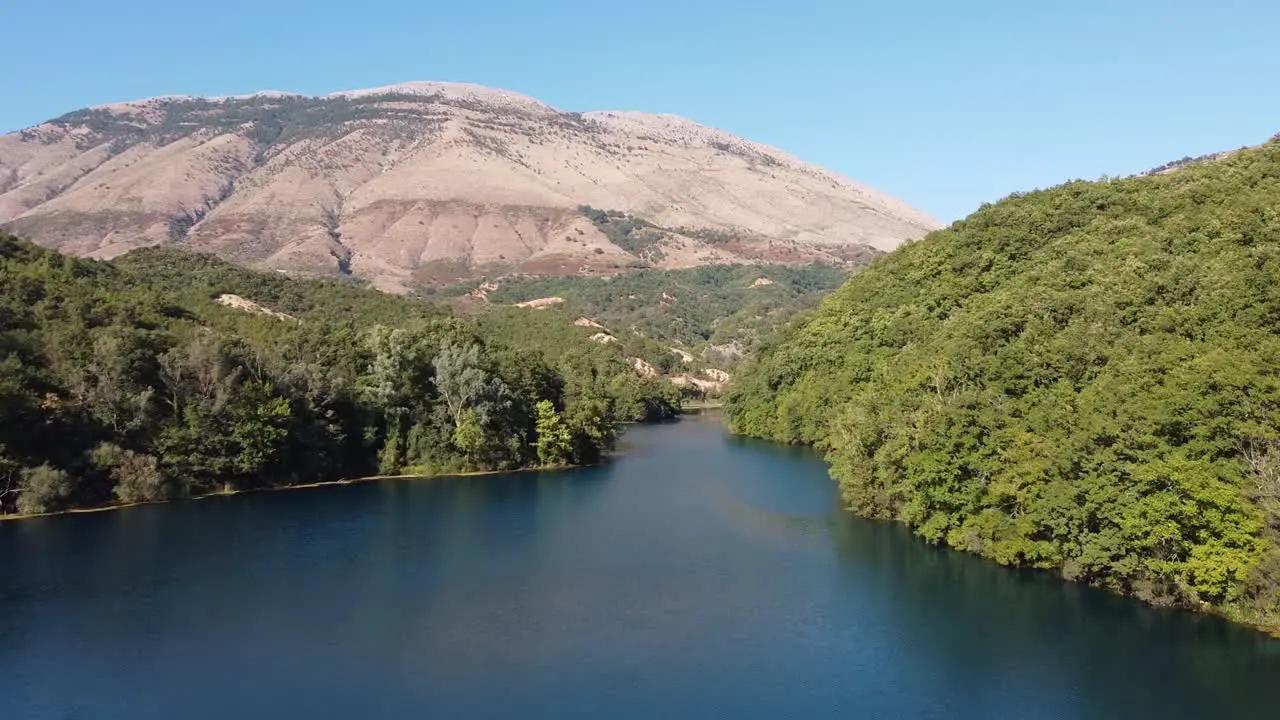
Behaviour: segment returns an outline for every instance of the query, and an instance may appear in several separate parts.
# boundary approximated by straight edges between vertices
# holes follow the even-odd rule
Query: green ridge
[[[1212,611],[1280,633],[1280,220],[1280,143],[1274,143],[1154,177],[1078,182],[1005,199],[874,262],[810,314],[779,333],[741,373],[728,401],[736,432],[823,448],[851,509],[866,516],[903,521],[924,538],[1016,566],[1030,566],[1158,604]]]

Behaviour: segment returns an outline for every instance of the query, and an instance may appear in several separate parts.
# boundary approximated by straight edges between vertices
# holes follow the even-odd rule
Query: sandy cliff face
[[[277,93],[223,99],[161,98],[78,111],[0,139],[0,223],[43,244],[77,254],[110,257],[141,245],[173,242],[210,251],[254,267],[363,276],[390,290],[493,273],[611,273],[633,266],[686,267],[719,262],[843,262],[887,250],[938,227],[939,223],[889,196],[766,147],[677,117],[624,112],[566,113],[516,93],[449,83],[414,83],[310,98]],[[604,221],[581,207],[616,212]]]

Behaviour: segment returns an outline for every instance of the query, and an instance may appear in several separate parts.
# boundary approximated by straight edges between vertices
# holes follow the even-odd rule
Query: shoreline
[[[727,406],[724,400],[710,400],[708,401],[694,401],[686,404],[682,404],[681,414],[685,414],[690,411],[698,411],[723,409]]]
[[[199,501],[258,493],[311,489],[395,480],[436,480],[450,478],[469,478],[499,475],[507,475],[562,471],[601,466],[613,460],[612,455],[596,463],[577,465],[536,466],[506,470],[492,470],[423,474],[374,475],[290,485],[213,492],[172,499],[69,509],[46,513],[29,514],[13,513],[0,515],[0,522],[83,514],[110,512],[139,507],[171,504],[180,502]]]
[[[373,475],[288,485],[213,492],[185,497],[123,504],[117,503],[91,507],[73,508],[46,513],[26,514],[18,513],[0,514],[0,523],[30,519],[116,511],[137,507],[168,504],[189,501],[196,501],[254,493],[309,489],[391,480],[427,480],[449,478],[465,478],[538,472],[562,471],[601,466],[612,462],[622,451],[616,450],[595,463],[578,465],[535,466],[507,470],[491,470],[422,474]],[[721,409],[724,403],[684,407],[681,412],[666,422],[677,422],[687,416],[701,414],[702,411]],[[626,424],[647,424],[642,422]]]
[[[907,529],[913,539],[944,551],[958,553],[974,557],[1010,572],[1023,572],[1046,575],[1062,583],[1104,592],[1113,597],[1134,601],[1145,607],[1161,612],[1184,613],[1198,617],[1212,617],[1238,627],[1249,629],[1271,639],[1280,640],[1280,625],[1264,624],[1265,620],[1242,615],[1231,615],[1227,608],[1205,603],[1194,605],[1162,605],[1142,599],[1136,595],[1116,591],[1112,589],[1064,577],[1060,570],[1025,566],[1005,565],[982,553],[956,548],[944,543],[931,542],[917,534],[914,529],[899,519],[878,518],[861,515],[843,504],[842,499],[840,512],[849,514],[864,522],[881,523],[896,525]],[[782,447],[804,447],[818,452],[825,466],[831,467],[824,453],[808,443],[785,443],[774,440],[736,432],[730,427],[726,426],[727,433],[731,436],[767,442]]]

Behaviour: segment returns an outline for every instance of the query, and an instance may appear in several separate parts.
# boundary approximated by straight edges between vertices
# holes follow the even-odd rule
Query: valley
[[[609,456],[622,423],[671,418],[684,402],[715,405],[741,363],[768,336],[887,250],[922,237],[940,224],[891,197],[775,150],[674,116],[624,112],[566,112],[519,94],[472,85],[424,82],[311,97],[276,92],[223,98],[165,97],[77,110],[0,138],[0,208],[3,322],[0,332],[6,376],[0,400],[0,512],[25,515],[297,485],[375,474],[437,474],[590,464]]]
[[[1264,89],[1280,72],[1280,3],[430,3],[378,0],[356,4],[18,3],[4,9],[6,68],[0,78],[0,718],[795,718],[1265,720],[1280,704],[1280,94]]]
[[[679,364],[707,363],[728,369],[752,353],[759,343],[798,314],[815,308],[823,296],[839,287],[857,268],[833,265],[792,266],[763,264],[759,265],[716,265],[684,270],[643,269],[611,277],[593,278],[557,277],[509,278],[465,284],[424,295],[433,301],[455,296],[456,306],[478,312],[501,305],[558,311],[625,344],[645,338],[664,347],[670,359],[655,363],[667,371]]]
[[[271,93],[237,98],[166,98],[82,110],[0,139],[0,222],[36,242],[4,237],[6,379],[0,511],[29,514],[384,474],[442,474],[591,464],[609,456],[624,422],[661,420],[726,398],[735,433],[821,447],[852,511],[903,523],[928,541],[1165,605],[1211,612],[1280,633],[1280,514],[1273,398],[1270,269],[1276,226],[1277,142],[1168,163],[1144,174],[1015,194],[946,228],[895,200],[773,150],[672,116],[563,112],[527,97],[476,86],[417,83],[315,98]]]

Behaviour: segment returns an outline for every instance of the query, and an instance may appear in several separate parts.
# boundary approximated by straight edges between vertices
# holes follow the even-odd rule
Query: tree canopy
[[[110,263],[64,257],[6,234],[0,236],[0,512],[33,513],[346,478],[374,473],[437,473],[595,462],[612,449],[620,422],[668,417],[678,410],[679,394],[667,383],[638,377],[621,349],[589,341],[590,332],[561,316],[463,318],[419,299],[387,295],[349,281],[300,280],[245,270],[209,257],[174,249],[141,249]],[[224,308],[226,296],[241,297],[253,304]]]

